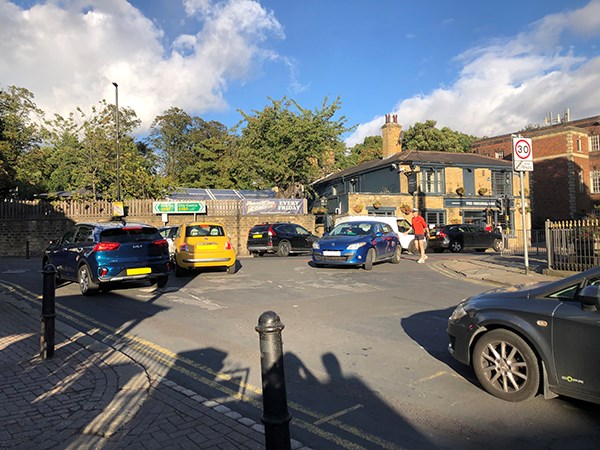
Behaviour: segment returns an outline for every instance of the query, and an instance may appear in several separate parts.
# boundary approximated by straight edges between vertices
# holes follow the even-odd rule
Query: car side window
[[[560,290],[549,295],[548,298],[558,299],[567,301],[568,300],[574,300],[576,296],[580,289],[586,286],[591,285],[596,285],[600,284],[600,277],[588,279],[584,284],[579,283]]]
[[[296,234],[301,235],[310,235],[311,233],[307,230],[301,226],[297,225],[296,227],[295,225],[295,230]]]
[[[89,227],[83,226],[78,229],[76,236],[75,234],[75,243],[85,243],[92,242],[93,240],[92,234],[93,230]]]
[[[65,233],[61,238],[60,241],[61,244],[70,244],[74,242],[74,240],[76,229],[74,228]]]
[[[383,227],[383,232],[387,234],[387,233],[391,233],[392,231],[391,227],[387,224],[384,224]]]

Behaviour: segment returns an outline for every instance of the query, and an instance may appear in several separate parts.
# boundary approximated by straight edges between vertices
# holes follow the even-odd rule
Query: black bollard
[[[260,316],[255,330],[259,333],[262,377],[263,405],[263,415],[261,420],[265,428],[265,450],[287,450],[291,449],[289,425],[292,416],[288,413],[282,345],[281,332],[284,328],[278,315],[272,311],[267,311]]]
[[[56,270],[55,266],[48,264],[43,269],[43,287],[42,310],[41,325],[40,348],[40,355],[43,359],[52,358],[54,354],[55,338],[55,290]]]

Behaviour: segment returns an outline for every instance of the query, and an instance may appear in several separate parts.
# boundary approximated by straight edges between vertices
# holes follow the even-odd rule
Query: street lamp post
[[[118,93],[118,85],[116,82],[112,82],[115,88],[115,96],[116,100],[115,105],[116,127],[116,167],[117,189],[117,201],[121,201],[120,179],[120,175],[119,148],[120,144],[119,125],[119,116]]]

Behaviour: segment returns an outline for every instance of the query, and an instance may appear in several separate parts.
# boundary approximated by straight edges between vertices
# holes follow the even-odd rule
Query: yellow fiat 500
[[[176,269],[175,276],[181,276],[186,270],[203,268],[208,267],[221,267],[226,268],[227,273],[233,274],[236,270],[236,254],[230,240],[221,224],[216,223],[194,222],[181,224],[174,240]]]

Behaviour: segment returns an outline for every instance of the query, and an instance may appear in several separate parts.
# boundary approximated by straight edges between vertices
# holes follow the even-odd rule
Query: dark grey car
[[[470,224],[453,224],[434,228],[430,233],[430,238],[428,244],[428,249],[438,252],[442,252],[447,249],[454,253],[462,251],[464,249],[473,249],[479,251],[484,251],[490,247],[499,252],[503,249],[503,239],[501,233],[486,231],[483,227]]]
[[[521,401],[529,398],[541,391],[548,399],[559,394],[593,402],[600,403],[600,378],[598,374],[600,353],[600,268],[595,268],[561,280],[517,289],[500,289],[477,295],[461,302],[454,311],[448,321],[449,349],[454,358],[463,363],[471,366],[484,389],[495,396],[508,401]]]

